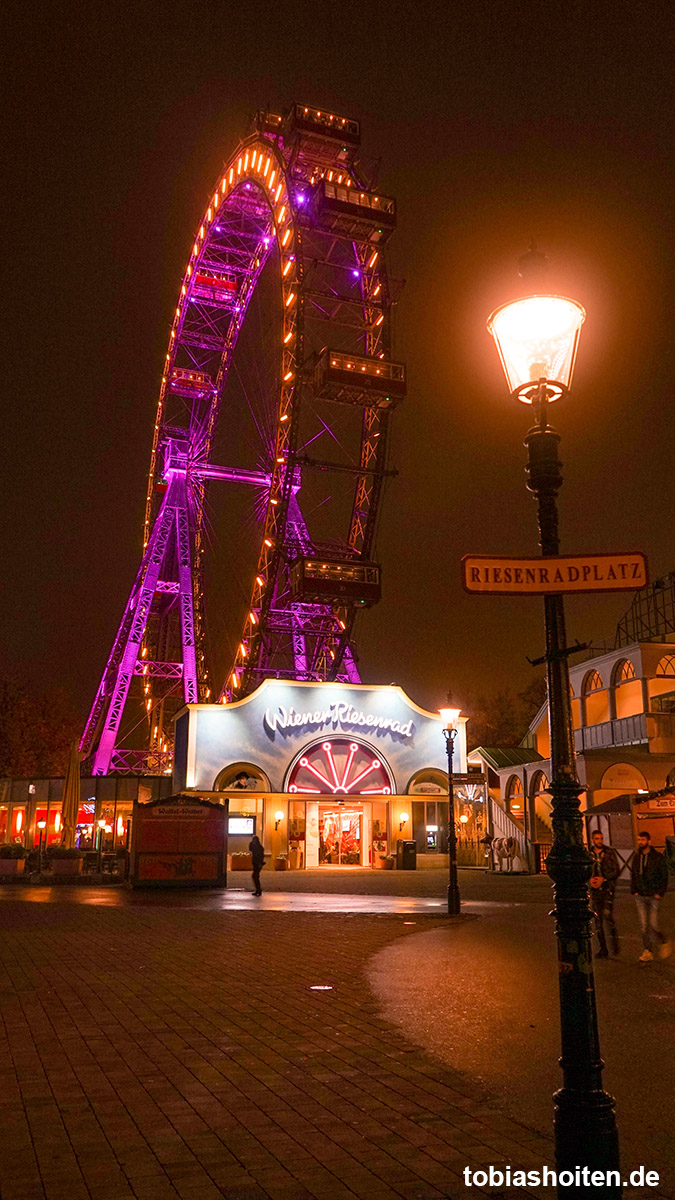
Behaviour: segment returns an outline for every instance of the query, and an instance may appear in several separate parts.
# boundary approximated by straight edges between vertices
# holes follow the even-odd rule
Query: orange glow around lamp
[[[534,403],[541,384],[545,381],[551,402],[561,397],[569,388],[574,367],[581,328],[586,316],[584,308],[575,301],[555,295],[533,295],[504,305],[492,313],[488,320],[488,329],[495,341],[512,397],[528,404]]]
[[[284,817],[284,812],[280,810],[275,812],[275,831],[277,831],[280,823]]]
[[[453,769],[454,744],[458,731],[461,709],[447,707],[439,710],[445,739],[448,765],[448,847],[449,869],[447,897],[448,915],[455,916],[460,914],[461,905],[457,869],[457,842],[455,820]]]
[[[406,823],[408,822],[409,818],[409,814],[406,812],[401,812],[400,817],[399,830],[401,831]]]

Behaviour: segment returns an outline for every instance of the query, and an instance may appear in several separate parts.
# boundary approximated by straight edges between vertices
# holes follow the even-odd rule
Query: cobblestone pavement
[[[449,926],[435,917],[417,916],[413,925],[404,916],[228,911],[188,906],[188,897],[107,903],[99,889],[30,889],[34,903],[20,899],[29,889],[3,889],[0,907],[0,1131],[0,1185],[2,1200],[216,1200],[354,1200],[429,1200],[475,1196],[480,1189],[464,1187],[463,1169],[503,1163],[535,1169],[551,1162],[551,1142],[490,1106],[475,1086],[424,1052],[380,1015],[363,970],[376,951],[409,933]],[[459,930],[469,917],[449,923]]]

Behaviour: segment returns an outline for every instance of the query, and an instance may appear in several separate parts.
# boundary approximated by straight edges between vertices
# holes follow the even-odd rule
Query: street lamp
[[[102,850],[103,836],[106,826],[106,822],[105,818],[100,818],[97,823],[98,831],[98,846],[97,869],[97,873],[101,875],[102,869]]]
[[[37,826],[39,830],[38,865],[38,873],[42,874],[43,850],[43,838],[47,823],[46,819],[43,818],[37,821]]]
[[[579,796],[583,790],[577,776],[571,707],[563,594],[547,594],[544,599],[550,744],[553,845],[545,864],[553,883],[558,958],[563,1087],[554,1094],[554,1127],[557,1165],[560,1171],[581,1166],[618,1173],[619,1158],[614,1099],[603,1088],[591,946],[592,917],[588,889],[592,863],[583,841]],[[488,319],[488,330],[495,339],[512,397],[532,406],[535,422],[524,438],[528,451],[527,486],[537,500],[541,551],[544,558],[559,554],[557,495],[563,481],[558,456],[559,434],[548,422],[548,406],[568,393],[585,310],[576,301],[539,293],[500,307]],[[521,260],[523,277],[528,267],[538,267],[546,260],[533,249]],[[620,1184],[591,1192],[596,1198],[621,1196]]]
[[[445,738],[448,764],[448,841],[449,875],[447,894],[448,915],[452,916],[459,915],[461,904],[457,871],[457,845],[455,821],[453,778],[453,764],[454,744],[458,731],[458,723],[461,710],[452,708],[444,708],[439,710],[443,726],[443,730]]]

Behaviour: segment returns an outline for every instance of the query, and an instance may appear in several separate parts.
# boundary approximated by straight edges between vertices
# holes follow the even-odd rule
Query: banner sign
[[[496,595],[541,595],[553,593],[576,593],[622,591],[636,591],[648,583],[648,570],[646,556],[640,552],[632,553],[522,558],[486,555],[465,555],[462,560],[463,587],[470,593]]]

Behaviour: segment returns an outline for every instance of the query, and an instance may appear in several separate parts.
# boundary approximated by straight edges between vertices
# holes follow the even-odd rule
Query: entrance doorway
[[[333,804],[319,805],[319,865],[336,866],[357,866],[363,864],[363,805]]]

